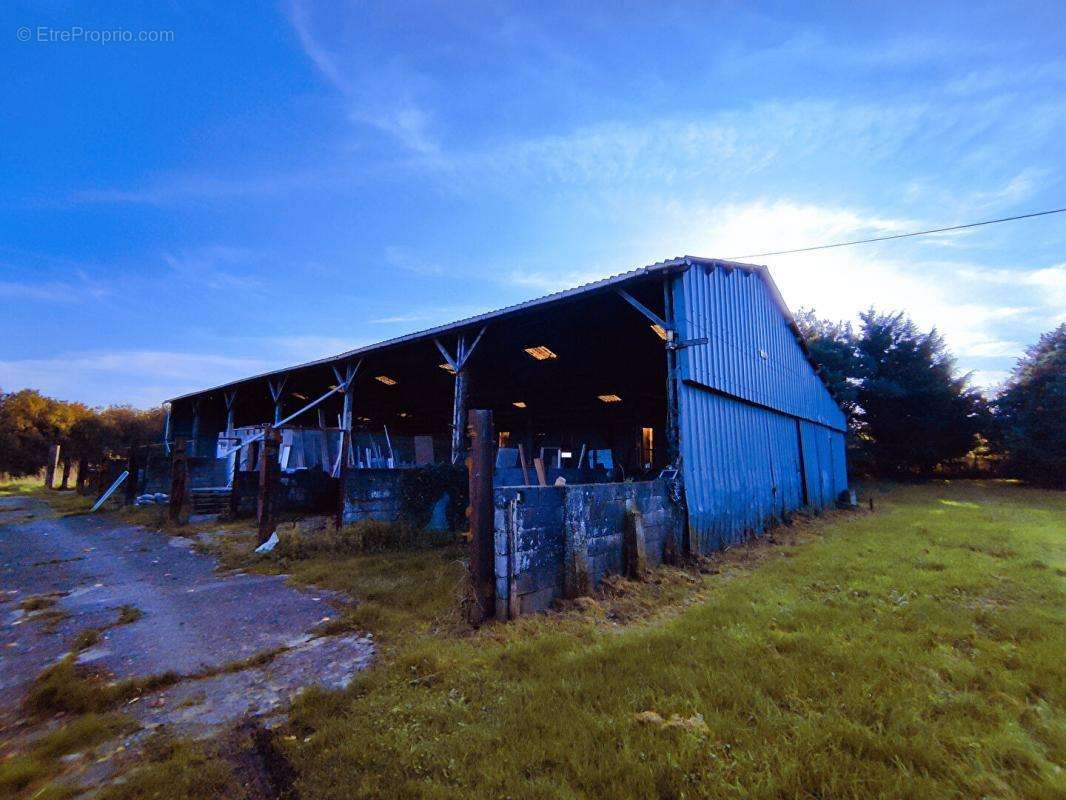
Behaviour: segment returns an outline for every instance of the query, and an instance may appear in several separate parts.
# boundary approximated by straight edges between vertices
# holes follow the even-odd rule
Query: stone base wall
[[[566,594],[566,573],[578,561],[587,572],[589,589],[595,586],[608,574],[623,572],[624,556],[623,542],[627,502],[631,500],[642,515],[648,565],[660,564],[667,541],[671,539],[679,551],[684,531],[683,509],[672,500],[668,481],[658,481],[538,487],[499,487],[494,490],[495,534],[496,617],[505,618],[547,609],[553,600]]]
[[[434,466],[393,469],[352,469],[347,472],[344,489],[345,494],[344,519],[345,524],[367,519],[387,522],[407,522],[418,528],[433,531],[459,530],[465,518],[464,514],[467,503],[467,480],[465,467]]]

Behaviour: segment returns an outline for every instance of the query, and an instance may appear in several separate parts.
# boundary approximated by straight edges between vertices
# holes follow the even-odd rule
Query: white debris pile
[[[136,507],[151,505],[165,505],[169,503],[169,495],[165,493],[146,493],[135,498],[134,503]]]

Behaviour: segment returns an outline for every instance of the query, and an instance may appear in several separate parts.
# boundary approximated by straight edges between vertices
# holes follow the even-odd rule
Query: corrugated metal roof
[[[465,328],[483,324],[505,317],[610,288],[656,274],[686,269],[692,265],[717,266],[746,270],[756,273],[767,283],[775,300],[809,358],[807,346],[766,267],[752,264],[688,255],[659,262],[578,286],[439,326],[357,348],[335,355],[245,377],[223,384],[171,398],[168,403],[226,389],[244,383],[311,367],[332,364],[423,339],[428,339]]]

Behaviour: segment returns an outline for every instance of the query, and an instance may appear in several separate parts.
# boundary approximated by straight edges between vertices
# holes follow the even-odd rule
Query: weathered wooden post
[[[82,495],[86,494],[86,485],[88,476],[89,466],[88,458],[79,458],[77,465],[76,492]]]
[[[267,425],[263,437],[259,468],[259,489],[257,509],[258,532],[259,545],[266,541],[274,531],[276,526],[275,510],[279,476],[279,453],[281,438],[281,431]]]
[[[46,465],[45,486],[48,489],[54,489],[54,485],[56,472],[60,456],[60,444],[52,444],[49,449],[48,460]]]
[[[492,411],[476,409],[469,412],[468,425],[471,442],[470,454],[467,460],[469,483],[470,506],[468,512],[471,533],[469,556],[469,567],[473,600],[467,615],[471,624],[478,625],[495,612],[494,517],[493,492],[493,434]]]
[[[635,580],[642,580],[646,577],[648,569],[647,563],[643,517],[634,500],[626,500],[626,512],[623,548],[626,577]]]
[[[172,449],[172,471],[168,515],[171,522],[178,525],[183,525],[187,523],[189,515],[187,496],[188,457],[186,440],[177,438]]]
[[[125,483],[124,489],[125,501],[127,505],[132,505],[137,495],[139,486],[138,479],[139,465],[137,455],[138,444],[135,440],[131,446],[128,454],[127,463],[127,468],[129,475]]]

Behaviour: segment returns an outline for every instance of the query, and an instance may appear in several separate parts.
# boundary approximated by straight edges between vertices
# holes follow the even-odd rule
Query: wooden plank
[[[539,486],[547,486],[546,474],[543,459],[539,457],[533,459],[533,462],[538,479]]]
[[[523,475],[523,481],[524,485],[531,485],[529,472],[523,444],[519,442],[518,448],[521,467]]]
[[[660,317],[630,294],[624,290],[620,289],[616,289],[616,293],[644,315],[652,322],[660,326],[666,331],[671,331],[672,327],[667,321]]]

